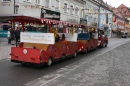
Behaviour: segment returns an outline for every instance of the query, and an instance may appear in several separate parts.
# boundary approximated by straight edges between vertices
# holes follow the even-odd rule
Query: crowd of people
[[[20,30],[18,26],[19,25],[15,25],[15,28],[9,28],[8,31],[8,44],[12,44],[12,45],[16,44],[16,48],[17,46],[20,41]]]

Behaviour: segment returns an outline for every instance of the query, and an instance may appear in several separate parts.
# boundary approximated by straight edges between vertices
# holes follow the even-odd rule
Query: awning
[[[0,20],[5,20],[15,22],[22,22],[35,23],[41,23],[41,22],[40,18],[39,18],[35,16],[31,16],[18,14],[9,14],[5,15],[0,15]]]
[[[24,16],[28,16],[30,15],[18,14],[2,14],[4,15],[0,14],[0,18],[6,17],[10,17],[14,18],[12,17]],[[41,17],[35,16],[29,16],[35,18],[39,18]]]
[[[81,24],[68,22],[56,20],[47,19],[36,17],[38,16],[32,16],[20,14],[8,14],[6,15],[0,15],[0,19],[7,19],[8,21],[15,22],[19,22],[32,23],[36,23],[40,24],[44,23],[49,24],[58,24],[56,25],[60,24],[65,25],[72,27],[72,26],[77,27],[84,27],[97,28],[93,26],[89,26]]]

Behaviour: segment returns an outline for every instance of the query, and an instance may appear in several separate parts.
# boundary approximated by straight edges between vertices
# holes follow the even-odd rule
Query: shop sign
[[[0,30],[0,37],[5,38],[7,38],[8,31],[6,30]]]
[[[41,18],[48,19],[56,20],[60,20],[60,13],[58,12],[53,11],[42,8],[41,11]]]

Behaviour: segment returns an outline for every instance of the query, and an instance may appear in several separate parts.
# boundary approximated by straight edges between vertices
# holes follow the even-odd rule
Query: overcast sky
[[[108,1],[106,2],[110,5],[111,2],[111,5],[117,7],[122,4],[122,3],[128,7],[130,7],[130,0],[108,0],[104,0],[105,2]]]

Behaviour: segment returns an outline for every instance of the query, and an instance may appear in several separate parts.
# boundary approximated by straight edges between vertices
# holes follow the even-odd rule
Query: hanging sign
[[[33,33],[25,32],[21,32],[20,35],[20,40],[21,42],[32,43],[46,44],[54,44],[55,40],[54,38],[54,34],[52,33]]]
[[[48,19],[56,20],[60,20],[60,13],[58,12],[53,11],[42,8],[41,9],[41,18]]]

